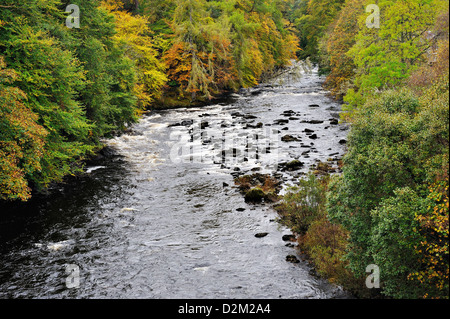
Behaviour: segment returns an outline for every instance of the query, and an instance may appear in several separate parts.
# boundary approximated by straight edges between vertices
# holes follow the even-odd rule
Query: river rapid
[[[108,147],[104,154],[86,165],[85,174],[50,189],[48,194],[36,196],[26,204],[2,205],[0,217],[0,298],[99,298],[128,299],[132,298],[197,299],[304,299],[349,298],[347,293],[312,274],[312,269],[299,255],[298,251],[282,238],[291,231],[276,222],[277,213],[267,204],[247,204],[233,182],[233,177],[256,172],[274,174],[283,181],[284,190],[298,181],[320,161],[327,161],[335,167],[346,151],[345,143],[348,127],[337,123],[341,106],[320,87],[323,80],[314,70],[298,79],[279,84],[263,85],[234,94],[225,102],[204,107],[157,111],[145,116],[124,135],[105,141]],[[299,160],[303,165],[294,171],[282,169],[292,160]],[[287,255],[298,255],[299,263],[286,262]],[[264,238],[254,237],[261,233],[268,233]]]

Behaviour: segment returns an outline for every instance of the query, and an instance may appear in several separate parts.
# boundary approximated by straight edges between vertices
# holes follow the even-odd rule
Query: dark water
[[[106,142],[116,153],[86,167],[87,174],[52,190],[49,195],[36,197],[26,205],[3,207],[0,216],[0,298],[302,298],[347,298],[341,289],[311,275],[311,270],[305,261],[295,264],[286,262],[286,256],[299,254],[295,249],[287,246],[281,237],[291,232],[274,221],[277,214],[267,205],[248,205],[233,184],[233,175],[255,172],[276,173],[285,180],[284,186],[292,185],[318,161],[332,160],[332,165],[344,154],[346,128],[333,122],[339,112],[339,105],[327,97],[320,85],[322,79],[314,72],[284,86],[264,86],[234,95],[232,102],[196,109],[183,109],[154,113],[145,117],[125,135]],[[66,265],[78,266],[78,288],[68,288]],[[294,159],[300,160],[304,165],[299,171],[283,172],[281,164]],[[299,140],[292,142],[280,141],[286,134]],[[255,238],[256,233],[268,232],[265,238]]]

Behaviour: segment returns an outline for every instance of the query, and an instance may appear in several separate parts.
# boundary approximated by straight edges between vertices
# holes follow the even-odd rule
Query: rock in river
[[[293,161],[286,163],[279,163],[279,165],[281,169],[281,171],[294,171],[298,170],[304,166],[304,163],[303,163],[298,160],[293,160]]]
[[[262,189],[258,188],[252,188],[254,189],[250,189],[245,195],[245,200],[248,204],[248,202],[253,203],[258,203],[262,202],[266,195]]]
[[[284,111],[282,115],[285,116],[289,117],[295,115],[296,113],[292,110],[286,110],[288,111]]]
[[[339,124],[339,120],[337,119],[331,119],[330,122],[331,125],[338,125]]]
[[[287,124],[289,123],[289,120],[282,119],[278,119],[274,121],[275,126],[276,125],[280,125]]]
[[[316,124],[323,124],[324,122],[325,121],[317,120],[305,120],[301,121],[301,123]]]
[[[285,241],[295,241],[296,239],[295,235],[290,234],[288,235],[283,235],[282,240]]]
[[[202,121],[200,125],[200,128],[203,130],[208,127],[209,127],[209,122],[205,121]]]
[[[300,262],[296,256],[292,255],[288,255],[286,258],[287,263],[288,262],[295,263],[300,263]]]
[[[170,124],[169,127],[174,127],[183,126],[187,127],[193,125],[194,123],[194,121],[192,120],[185,120],[179,123]]]
[[[287,135],[283,136],[281,140],[284,142],[291,142],[300,141],[299,139],[291,135]]]

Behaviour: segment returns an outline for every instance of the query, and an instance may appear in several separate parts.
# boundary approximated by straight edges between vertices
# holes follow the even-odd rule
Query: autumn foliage
[[[0,154],[0,200],[28,200],[33,190],[43,190],[53,183],[62,181],[66,176],[81,173],[83,160],[102,147],[101,139],[120,133],[137,120],[144,111],[162,107],[188,105],[207,102],[225,93],[257,84],[274,69],[286,66],[294,59],[299,48],[295,32],[287,19],[292,1],[260,0],[205,1],[201,0],[80,0],[76,3],[81,11],[80,28],[69,28],[65,25],[67,1],[52,1],[4,0],[0,8],[0,105],[1,109]]]
[[[292,31],[286,28],[288,21],[282,17],[281,8],[275,1],[219,1],[187,0],[185,1],[175,1],[176,6],[171,20],[166,22],[172,31],[171,37],[171,46],[163,55],[163,60],[167,67],[168,80],[162,102],[175,99],[180,103],[193,103],[208,100],[225,92],[235,90],[240,87],[247,87],[257,85],[263,78],[265,74],[270,73],[274,68],[288,66],[291,60],[296,58],[296,52],[298,48],[298,40]]]
[[[17,73],[13,70],[6,68],[6,64],[3,57],[0,55],[0,168],[0,199],[16,199],[25,200],[30,198],[30,193],[31,189],[28,184],[27,176],[41,169],[40,161],[43,156],[44,151],[45,138],[48,134],[46,130],[37,123],[38,116],[29,109],[23,102],[28,98],[23,91],[16,87],[4,86],[17,79]]]
[[[123,1],[119,0],[107,0],[102,2],[102,7],[108,10],[114,16],[116,33],[113,38],[119,45],[125,47],[126,56],[136,64],[137,78],[133,91],[138,100],[138,105],[139,109],[143,110],[151,106],[162,95],[162,86],[166,83],[167,79],[165,72],[165,66],[158,57],[159,54],[153,43],[152,32],[149,26],[149,21],[147,17],[139,15],[133,15],[123,9],[125,5]]]
[[[429,194],[427,198],[429,202],[425,214],[417,213],[415,218],[420,224],[418,231],[423,235],[423,239],[415,248],[417,252],[422,256],[420,260],[423,266],[419,271],[409,274],[408,278],[428,288],[422,298],[441,298],[445,295],[448,299],[449,285],[449,244],[448,240],[449,236],[449,188],[448,165],[444,176],[439,180],[429,186]]]

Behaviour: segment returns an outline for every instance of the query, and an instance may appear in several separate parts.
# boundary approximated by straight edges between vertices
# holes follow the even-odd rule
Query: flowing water
[[[282,85],[265,85],[233,95],[228,102],[205,107],[161,111],[148,114],[126,134],[107,141],[111,152],[86,166],[86,174],[53,188],[47,195],[39,195],[27,204],[0,207],[0,298],[206,298],[210,299],[223,298],[347,298],[347,294],[340,289],[313,275],[307,262],[291,263],[286,261],[287,255],[298,255],[298,251],[281,238],[291,232],[276,222],[277,215],[268,204],[247,204],[233,183],[233,177],[256,172],[275,174],[284,181],[284,188],[293,185],[319,161],[328,161],[335,166],[345,152],[346,127],[336,123],[340,108],[321,88],[321,79],[315,71],[298,80]],[[286,170],[283,164],[296,159],[304,164],[295,171]],[[269,233],[261,239],[254,236],[259,233]],[[66,273],[68,264],[76,271]]]

